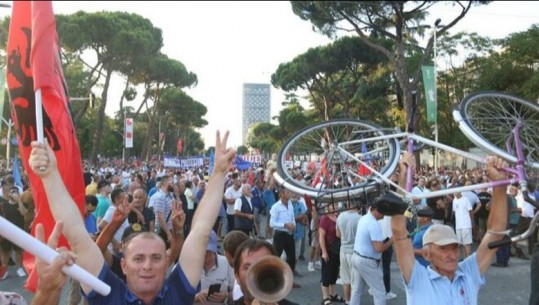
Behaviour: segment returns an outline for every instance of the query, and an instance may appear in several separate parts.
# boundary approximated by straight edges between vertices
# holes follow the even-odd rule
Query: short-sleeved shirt
[[[263,198],[266,209],[271,209],[271,208],[275,203],[276,202],[275,197],[273,191],[269,189],[265,189],[263,192]]]
[[[216,257],[216,265],[207,272],[203,268],[201,275],[200,284],[201,282],[201,290],[207,289],[210,285],[215,284],[221,284],[220,292],[229,292],[233,289],[235,281],[234,271],[230,266],[224,256],[217,254]],[[215,303],[207,302],[207,304],[213,304]]]
[[[168,276],[162,289],[152,303],[154,305],[183,304],[192,304],[196,294],[200,289],[200,283],[197,288],[192,287],[182,269],[177,263],[169,276]],[[100,272],[98,278],[110,286],[111,290],[109,295],[103,296],[92,290],[87,296],[82,292],[90,304],[95,305],[126,305],[145,304],[135,296],[128,288],[126,284],[113,273],[105,262]]]
[[[483,219],[487,219],[489,215],[489,211],[486,209],[486,205],[491,201],[492,197],[492,196],[489,192],[483,191],[485,192],[481,192],[477,195],[480,201],[481,205],[480,209],[473,215],[476,217]]]
[[[98,200],[98,204],[94,213],[93,213],[97,220],[98,219],[103,218],[106,212],[110,205],[108,198],[101,196],[103,195],[97,194],[96,197]]]
[[[418,195],[429,192],[429,190],[424,187],[422,188],[418,186],[414,186],[416,187],[413,187],[411,193],[414,195]],[[421,199],[419,205],[418,203],[418,208],[425,207],[427,204],[427,202],[426,198],[422,198],[424,199]]]
[[[518,206],[515,197],[511,196],[508,195],[507,198],[508,207],[509,211],[509,223],[510,225],[514,225],[518,224],[520,216],[520,213],[518,212],[511,211],[511,209],[519,207]]]
[[[263,190],[259,190],[257,187],[253,187],[252,190],[252,203],[253,207],[258,208],[260,208],[265,205],[264,204]]]
[[[115,233],[114,238],[117,242],[121,242],[121,239],[124,232],[127,227],[129,227],[129,224],[127,219],[124,220],[124,221]],[[107,222],[107,223],[111,223],[112,221],[113,215],[116,208],[115,206],[110,206],[103,218],[103,220]]]
[[[192,190],[188,188],[186,188],[184,192],[185,197],[186,195],[187,202],[187,206],[188,210],[193,210],[195,207],[195,201],[194,194]]]
[[[409,284],[405,282],[407,305],[428,305],[432,304],[447,305],[477,305],[478,293],[481,286],[485,284],[485,279],[480,273],[479,267],[477,262],[476,253],[470,256],[458,264],[458,268],[452,282],[446,277],[439,274],[430,267],[425,267],[416,262],[411,275]]]
[[[95,216],[92,214],[90,214],[84,218],[84,222],[85,226],[86,229],[89,234],[93,234],[97,233],[98,229],[97,228],[97,224]]]
[[[294,212],[294,217],[298,217],[299,215],[304,214],[307,212],[307,208],[302,197],[301,199],[295,202],[290,202],[292,205]],[[297,223],[296,221],[296,224],[294,234],[294,238],[296,241],[302,239],[305,235],[305,226],[301,223]]]
[[[353,253],[356,232],[358,223],[361,216],[358,212],[354,211],[346,211],[339,214],[336,224],[341,236],[341,244],[340,251],[343,253]]]
[[[377,259],[381,259],[381,253],[374,250],[373,241],[383,242],[383,236],[380,224],[372,214],[369,210],[365,215],[361,217],[358,223],[355,240],[354,247],[354,251],[361,255]]]
[[[460,198],[455,198],[453,201],[453,210],[455,213],[455,230],[462,229],[467,229],[472,228],[471,218],[469,213],[472,209],[472,204],[467,197],[463,196]]]
[[[320,221],[319,228],[324,230],[325,234],[326,248],[329,248],[329,244],[330,245],[337,239],[336,234],[336,222],[332,220],[329,216],[325,215],[320,219]]]
[[[238,190],[234,189],[234,186],[230,186],[230,187],[226,189],[224,196],[227,199],[232,199],[236,200],[242,196],[241,187]],[[229,215],[234,215],[235,211],[235,205],[233,204],[228,204],[227,202],[226,207],[226,213]]]
[[[168,216],[171,211],[171,202],[173,198],[171,194],[168,194],[160,189],[155,195],[154,206],[154,212],[156,216],[158,213],[162,213],[164,218],[167,222],[167,226],[170,230],[172,227],[172,219]],[[154,226],[160,230],[160,225],[159,220],[157,217]],[[168,217],[168,222],[167,220]]]
[[[142,214],[144,218],[145,224],[142,224],[139,220],[137,215],[136,212],[132,211],[128,214],[128,223],[131,224],[138,223],[142,225],[147,229],[149,229],[149,226],[150,222],[155,222],[155,215],[153,211],[146,207],[143,207]]]

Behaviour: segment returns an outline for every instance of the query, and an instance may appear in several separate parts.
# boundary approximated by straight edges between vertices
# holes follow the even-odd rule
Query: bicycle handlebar
[[[493,242],[489,243],[488,246],[489,249],[494,249],[499,247],[526,239],[534,233],[535,229],[538,225],[539,221],[539,212],[537,212],[531,222],[526,231],[518,235],[511,237],[507,235],[504,235],[503,239]]]

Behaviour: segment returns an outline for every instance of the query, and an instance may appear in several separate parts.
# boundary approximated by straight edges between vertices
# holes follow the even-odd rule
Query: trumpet
[[[247,272],[246,284],[247,288],[253,297],[263,303],[275,303],[285,298],[291,291],[293,284],[293,274],[291,269],[288,264],[276,256],[268,256],[262,258],[252,265],[250,267]]]

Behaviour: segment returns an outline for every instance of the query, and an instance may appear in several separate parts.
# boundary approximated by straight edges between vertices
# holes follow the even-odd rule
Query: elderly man
[[[407,294],[407,304],[414,304],[414,305],[439,303],[448,304],[477,304],[479,288],[484,284],[484,274],[489,267],[495,255],[496,249],[488,249],[488,244],[501,239],[504,234],[494,234],[506,230],[508,212],[504,185],[493,188],[492,197],[492,206],[488,220],[487,231],[476,252],[459,263],[458,258],[458,243],[456,235],[451,227],[437,224],[431,226],[426,232],[423,238],[423,257],[432,263],[427,269],[416,261],[413,247],[406,228],[406,217],[401,214],[392,216],[392,228],[398,263],[404,280]],[[507,176],[502,170],[507,165],[502,158],[489,157],[487,169],[489,180],[501,180]],[[400,172],[405,173],[410,166],[413,172],[415,165],[413,154],[406,153],[400,162]],[[401,175],[400,184],[403,188],[406,183],[405,175]]]
[[[244,184],[241,188],[242,195],[236,199],[234,206],[234,213],[235,219],[234,229],[241,231],[247,234],[247,235],[251,235],[252,230],[253,232],[255,217],[254,212],[254,208],[252,203],[252,199],[251,186],[248,184]]]
[[[128,282],[122,282],[112,273],[96,245],[87,233],[80,213],[64,185],[57,167],[54,153],[47,143],[32,142],[32,150],[29,162],[31,168],[41,179],[50,204],[51,211],[56,220],[65,223],[63,232],[77,257],[77,263],[86,270],[111,286],[111,293],[106,296],[99,295],[90,287],[83,284],[82,289],[90,304],[155,304],[192,304],[195,295],[199,289],[200,273],[203,267],[206,248],[211,229],[217,216],[223,194],[222,187],[225,181],[225,177],[235,157],[235,149],[226,148],[228,131],[222,140],[219,131],[216,137],[214,170],[208,186],[208,191],[194,217],[192,230],[186,240],[177,265],[167,278],[167,264],[165,242],[152,232],[138,233],[125,242],[124,258],[120,261]]]

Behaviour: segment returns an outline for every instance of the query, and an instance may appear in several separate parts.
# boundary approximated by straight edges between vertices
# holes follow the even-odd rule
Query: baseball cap
[[[425,233],[423,237],[423,245],[425,245],[433,243],[440,246],[443,246],[451,244],[458,244],[457,236],[454,231],[450,226],[438,224],[432,224],[429,228]]]
[[[146,227],[138,223],[134,223],[125,229],[122,235],[121,240],[122,242],[126,240],[129,237],[134,234],[148,231]]]
[[[216,253],[217,253],[217,234],[212,230],[209,237],[208,242],[207,249],[205,250],[210,251]]]

